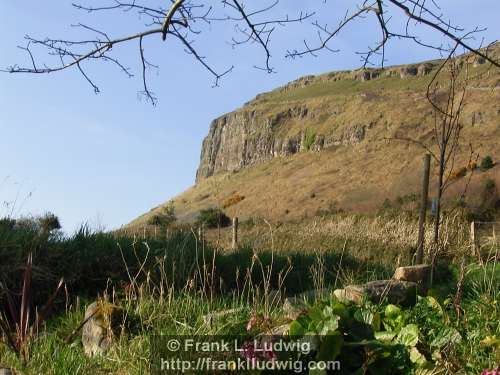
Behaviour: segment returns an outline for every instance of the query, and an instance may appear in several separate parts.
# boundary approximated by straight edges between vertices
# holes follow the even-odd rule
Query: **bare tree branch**
[[[183,4],[185,0],[176,0],[170,9],[165,18],[164,22],[162,26],[162,40],[165,42],[168,31],[168,29],[172,21],[172,19],[175,13]]]
[[[264,51],[263,63],[252,65],[269,73],[273,73],[272,59],[276,46],[271,45],[272,39],[281,28],[303,25],[305,32],[309,26],[316,33],[318,41],[311,41],[299,36],[298,40],[289,39],[292,46],[283,47],[285,57],[290,58],[302,57],[307,55],[318,56],[321,51],[338,52],[333,46],[334,39],[352,23],[374,17],[379,34],[373,32],[374,43],[367,50],[356,52],[361,56],[362,66],[377,65],[373,58],[380,57],[378,64],[384,68],[386,61],[386,50],[391,39],[402,39],[436,51],[443,55],[449,55],[458,45],[490,63],[492,67],[500,68],[500,60],[491,56],[488,49],[474,48],[469,42],[486,29],[478,27],[468,30],[453,23],[444,15],[438,0],[360,0],[355,7],[340,14],[336,12],[337,6],[318,12],[314,11],[314,2],[303,3],[298,9],[297,16],[292,17],[287,14],[280,14],[280,0],[271,0],[260,7],[249,10],[243,0],[221,0],[217,5],[203,0],[170,0],[169,7],[151,6],[143,0],[107,0],[104,4],[95,0],[87,0],[98,2],[96,6],[73,3],[74,8],[92,15],[99,12],[109,12],[116,15],[136,14],[144,28],[121,37],[112,37],[111,30],[102,30],[81,22],[74,26],[94,36],[74,40],[63,38],[47,38],[41,39],[25,36],[26,46],[19,47],[27,53],[29,63],[26,67],[15,64],[2,71],[12,73],[29,73],[33,74],[52,73],[75,68],[92,87],[94,92],[99,92],[99,88],[87,74],[85,63],[93,61],[111,62],[128,77],[133,77],[132,70],[113,53],[116,47],[138,40],[140,49],[143,93],[153,105],[157,99],[150,91],[145,72],[154,65],[145,60],[144,40],[148,37],[159,33],[164,41],[168,33],[176,37],[172,40],[179,42],[185,51],[206,69],[214,78],[216,87],[222,77],[232,71],[234,65],[230,64],[221,72],[210,64],[202,52],[195,48],[197,37],[211,31],[213,22],[233,24],[233,35],[222,34],[219,38],[225,39],[233,46],[256,45]],[[430,28],[444,42],[434,43],[419,37],[419,30]],[[44,48],[48,56],[58,58],[59,63],[48,65],[41,61],[36,50]],[[325,22],[327,18],[338,24],[334,28]],[[453,47],[449,47],[446,41],[453,41]],[[296,43],[303,46],[299,48],[292,47]]]

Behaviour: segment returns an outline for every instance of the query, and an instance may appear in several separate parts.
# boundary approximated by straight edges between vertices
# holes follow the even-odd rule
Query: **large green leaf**
[[[401,329],[396,339],[396,342],[406,346],[411,347],[415,346],[418,342],[419,332],[418,326],[415,324],[409,324],[407,325]]]
[[[318,333],[321,335],[327,335],[334,332],[338,329],[340,317],[336,316],[337,315],[332,315],[330,318],[326,319],[320,324]]]
[[[349,318],[349,312],[347,308],[344,304],[337,302],[333,302],[331,306],[332,308],[332,313],[339,316],[342,319],[340,320],[345,320]]]
[[[289,335],[292,336],[303,336],[305,332],[305,330],[301,323],[300,323],[296,320],[292,322],[289,327]]]
[[[393,340],[397,333],[396,332],[388,331],[378,331],[380,332],[375,332],[375,337],[377,340],[385,342],[389,342]]]
[[[462,338],[459,332],[455,328],[451,327],[445,327],[440,330],[436,336],[430,344],[431,347],[440,348],[444,347],[445,345],[456,344],[460,342]]]
[[[335,332],[335,333],[324,336],[320,344],[320,348],[318,352],[317,359],[323,361],[328,361],[335,360],[340,353],[344,342],[343,335],[339,332]]]
[[[412,347],[410,350],[410,361],[420,367],[423,367],[427,362],[427,361],[424,355],[420,353],[416,347]]]
[[[387,318],[395,319],[396,318],[400,315],[402,314],[402,310],[397,306],[392,304],[388,304],[390,305],[387,305],[384,311],[384,316]]]

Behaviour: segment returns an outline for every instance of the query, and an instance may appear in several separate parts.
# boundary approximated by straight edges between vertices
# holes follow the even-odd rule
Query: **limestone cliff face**
[[[237,171],[245,167],[265,162],[277,156],[288,156],[299,152],[310,151],[318,151],[332,146],[349,145],[361,142],[365,137],[367,125],[355,124],[338,133],[327,135],[308,134],[308,130],[301,130],[292,136],[282,129],[292,121],[310,121],[315,115],[305,106],[296,106],[284,110],[274,115],[269,115],[257,110],[249,110],[245,109],[227,114],[213,121],[210,127],[209,134],[203,141],[199,166],[196,177],[197,181],[219,173]]]
[[[246,167],[266,162],[273,158],[308,151],[316,151],[335,146],[349,146],[362,142],[367,136],[373,126],[380,123],[387,128],[393,125],[403,130],[410,117],[419,122],[424,120],[421,116],[425,107],[419,104],[425,101],[421,91],[426,84],[417,83],[428,80],[427,76],[437,69],[441,61],[430,61],[417,64],[398,66],[385,69],[364,69],[352,71],[334,72],[316,76],[305,76],[273,91],[259,95],[239,110],[223,115],[212,122],[208,135],[203,141],[199,166],[196,177],[196,182],[223,172],[234,172]],[[485,60],[475,59],[474,69],[484,64]],[[408,101],[410,97],[415,97],[416,104]]]

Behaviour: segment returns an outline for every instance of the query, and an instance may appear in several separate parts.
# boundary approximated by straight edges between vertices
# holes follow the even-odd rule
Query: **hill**
[[[215,119],[203,143],[195,185],[173,199],[176,213],[181,222],[190,222],[195,218],[200,209],[215,206],[224,207],[229,215],[243,218],[262,217],[284,221],[340,210],[358,212],[369,212],[380,208],[383,202],[413,200],[420,190],[422,157],[425,151],[416,145],[393,140],[404,136],[432,145],[433,110],[426,97],[426,90],[431,78],[441,64],[440,59],[409,65],[395,66],[383,69],[366,69],[329,73],[316,76],[306,76],[268,93],[260,94],[241,108]],[[462,139],[454,171],[467,166],[470,155],[470,145],[481,156],[490,155],[494,161],[500,160],[500,71],[475,58],[470,68],[471,81],[462,118]],[[467,186],[468,178],[458,178],[446,193],[448,201],[457,196],[468,186],[468,200],[473,201],[487,179],[493,178],[500,184],[500,167],[496,165],[488,171],[476,171],[471,184]],[[163,205],[153,209],[132,222],[131,226],[145,225],[151,216],[161,209]],[[431,195],[433,194],[437,169],[433,164],[431,179]],[[500,56],[500,44],[496,43],[489,52]]]

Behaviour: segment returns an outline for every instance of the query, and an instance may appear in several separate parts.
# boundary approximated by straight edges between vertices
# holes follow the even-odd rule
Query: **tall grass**
[[[241,334],[249,320],[257,322],[264,332],[285,322],[281,301],[286,296],[313,289],[319,291],[326,287],[339,287],[345,284],[390,277],[397,262],[410,262],[417,231],[415,223],[407,218],[373,218],[339,215],[302,224],[263,225],[244,228],[248,240],[240,249],[232,251],[215,248],[189,231],[172,232],[168,238],[156,239],[97,232],[84,227],[72,236],[51,235],[42,237],[36,232],[11,228],[0,232],[0,272],[14,289],[19,283],[19,273],[29,251],[33,251],[33,283],[48,291],[61,276],[67,281],[68,300],[60,299],[58,313],[40,330],[41,334],[29,342],[30,361],[25,364],[11,351],[0,345],[0,364],[20,370],[24,374],[147,374],[150,351],[150,337],[161,334]],[[490,318],[498,316],[498,306],[492,306],[493,301],[498,301],[499,280],[497,254],[492,254],[486,266],[468,266],[465,273],[462,304],[464,311],[460,318],[464,336],[478,334],[457,347],[453,359],[472,362],[471,368],[475,370],[493,362],[491,349],[482,347],[477,360],[467,355],[471,342],[480,347],[484,337],[500,330]],[[106,293],[113,303],[124,311],[123,331],[116,336],[116,344],[104,356],[89,361],[83,354],[78,334],[72,334],[83,320],[85,304]],[[443,223],[442,254],[449,261],[455,250],[459,260],[467,254],[469,243],[462,224],[453,216]],[[230,308],[232,313],[207,322],[205,314]],[[450,285],[456,284],[454,274],[448,273]],[[449,287],[445,292],[445,296],[455,292]],[[252,243],[250,233],[258,240]]]

